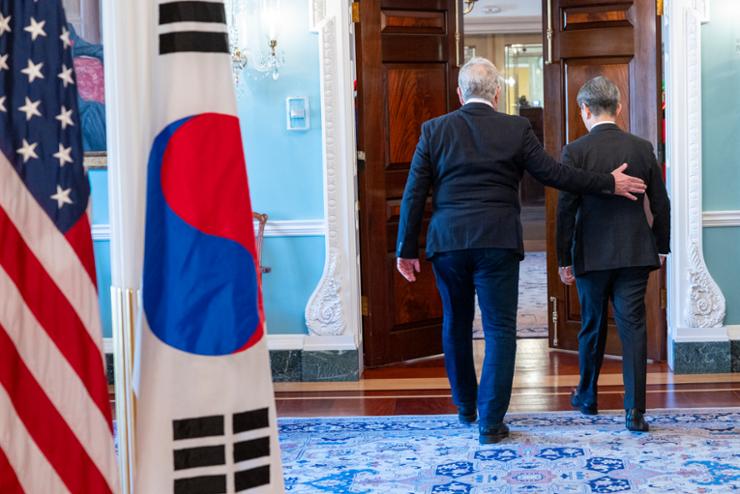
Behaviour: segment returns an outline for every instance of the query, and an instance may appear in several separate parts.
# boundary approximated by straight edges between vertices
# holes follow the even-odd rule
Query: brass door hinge
[[[366,296],[361,296],[361,312],[362,316],[369,316],[369,304],[368,297]]]
[[[656,10],[657,16],[663,16],[664,12],[664,0],[656,0]]]
[[[661,288],[660,291],[660,308],[664,311],[667,307],[667,291],[665,288]]]
[[[553,346],[557,348],[559,343],[558,340],[558,299],[552,295],[549,299],[552,305],[551,317],[553,328]]]
[[[359,23],[360,21],[360,3],[356,1],[354,2],[353,2],[351,7],[352,17],[352,22],[355,23]]]

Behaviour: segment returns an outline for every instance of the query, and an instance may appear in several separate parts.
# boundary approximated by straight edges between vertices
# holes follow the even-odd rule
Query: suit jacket
[[[432,192],[432,215],[426,238],[426,254],[429,259],[437,252],[476,248],[508,248],[523,254],[522,229],[520,219],[519,185],[525,169],[544,184],[581,193],[613,193],[614,179],[610,174],[596,174],[561,165],[547,155],[532,131],[529,121],[524,118],[500,113],[484,103],[470,103],[457,110],[426,122],[422,125],[421,134],[412,162],[402,200],[396,254],[403,258],[419,258],[419,235],[425,206],[430,188]]]
[[[644,195],[640,195],[637,202],[614,196],[586,196],[569,193],[561,193],[559,199],[557,225],[557,237],[559,264],[563,266],[573,266],[576,276],[587,272],[632,267],[660,267],[659,254],[668,254],[670,241],[670,206],[660,167],[657,163],[651,143],[623,131],[616,124],[602,124],[593,128],[590,133],[567,145],[562,152],[562,162],[586,170],[608,172],[625,162],[629,164],[628,173],[644,180],[647,185],[646,193],[654,220],[651,227],[649,223],[644,204]]]

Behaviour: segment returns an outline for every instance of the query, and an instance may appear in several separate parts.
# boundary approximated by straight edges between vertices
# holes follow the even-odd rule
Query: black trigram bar
[[[205,476],[182,479],[176,479],[174,482],[174,494],[226,494],[227,479],[225,475],[214,475],[212,476]]]
[[[192,1],[177,1],[169,3],[164,3],[159,5],[159,24],[162,25],[171,23],[184,22],[226,23],[226,18],[224,4],[220,2]]]
[[[225,452],[225,445],[216,445],[214,446],[205,446],[180,449],[173,452],[174,470],[180,470],[208,466],[223,465],[226,463]]]
[[[269,465],[264,466],[242,471],[235,473],[235,491],[238,492],[264,485],[270,484],[270,469]]]
[[[160,50],[159,51],[161,55],[180,52],[229,53],[227,33],[218,32],[184,31],[160,34],[159,39]]]
[[[201,417],[173,420],[173,440],[189,439],[224,435],[224,416],[206,416]]]
[[[269,423],[268,414],[268,409],[266,408],[239,413],[233,415],[233,433],[236,434],[252,430],[268,427]]]
[[[262,437],[256,439],[234,443],[233,457],[235,463],[257,458],[268,456],[270,455],[270,437]]]

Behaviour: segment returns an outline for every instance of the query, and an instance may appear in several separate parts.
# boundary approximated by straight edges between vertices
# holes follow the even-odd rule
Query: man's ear
[[[619,116],[622,110],[622,104],[620,103],[619,102],[616,110],[615,117]]]
[[[498,84],[494,98],[493,104],[494,108],[498,111],[498,104],[500,100],[501,86],[499,85]]]
[[[464,105],[465,103],[462,92],[460,87],[457,87],[457,94],[461,105]]]

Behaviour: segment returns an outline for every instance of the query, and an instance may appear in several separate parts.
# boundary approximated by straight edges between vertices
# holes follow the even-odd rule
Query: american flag
[[[88,208],[90,188],[83,166],[82,143],[70,38],[60,0],[0,0],[0,491],[4,493],[106,493],[118,491],[110,406],[101,347],[101,331]]]

